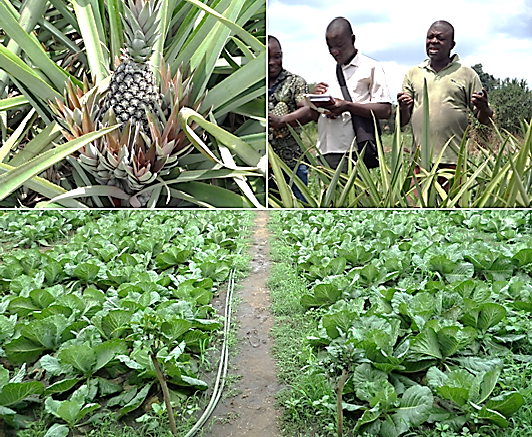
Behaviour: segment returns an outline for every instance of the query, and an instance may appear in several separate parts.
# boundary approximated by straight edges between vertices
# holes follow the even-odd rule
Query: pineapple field
[[[502,208],[529,208],[532,204],[532,174],[529,170],[531,165],[532,135],[532,122],[518,119],[519,133],[510,133],[494,124],[490,127],[480,126],[478,121],[472,123],[462,139],[459,150],[454,150],[458,156],[457,169],[439,167],[441,156],[432,156],[432,142],[427,136],[413,153],[405,150],[412,148],[412,137],[407,128],[400,129],[399,116],[395,116],[395,133],[382,136],[377,142],[379,167],[370,171],[363,163],[357,162],[355,149],[348,158],[348,173],[343,173],[324,164],[316,150],[317,128],[314,124],[303,126],[301,135],[291,131],[304,153],[300,160],[307,163],[310,170],[309,186],[305,186],[290,168],[270,149],[268,155],[276,188],[268,192],[268,205],[273,208]],[[296,199],[291,190],[291,186],[297,186],[305,198],[305,202]],[[429,130],[429,108],[425,103],[424,124]],[[445,147],[451,147],[450,142]]]
[[[29,0],[24,2],[0,0],[0,202],[3,207],[219,207],[248,208],[265,206],[266,143],[265,138],[265,22],[266,6],[264,0],[189,0],[182,2],[175,0]]]
[[[283,436],[300,437],[350,436],[411,437],[505,437],[530,434],[532,427],[532,392],[529,381],[532,374],[531,300],[532,248],[532,215],[527,211],[481,210],[457,211],[277,211],[270,213],[270,230],[273,234],[272,255],[275,264],[269,281],[272,297],[274,349],[280,381],[284,388],[278,395]]]
[[[25,436],[112,435],[111,431],[127,435],[194,435],[209,418],[209,401],[220,395],[224,385],[230,339],[230,303],[235,280],[242,278],[249,260],[246,249],[252,218],[251,212],[221,211],[204,213],[165,211],[109,211],[49,211],[33,212],[3,211],[0,216],[0,434]]]

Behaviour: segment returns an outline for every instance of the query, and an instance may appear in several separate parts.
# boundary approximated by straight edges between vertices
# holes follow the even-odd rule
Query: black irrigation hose
[[[234,287],[234,274],[235,270],[233,269],[230,273],[225,308],[224,335],[220,359],[220,363],[212,396],[210,401],[203,414],[193,428],[187,433],[185,437],[192,437],[199,431],[212,414],[220,398],[224,388],[227,372],[229,354],[227,341],[230,328],[231,307],[230,304]]]

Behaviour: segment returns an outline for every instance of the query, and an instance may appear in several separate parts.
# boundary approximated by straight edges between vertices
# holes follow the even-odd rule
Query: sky
[[[308,83],[319,82],[334,65],[325,42],[325,30],[329,22],[337,16],[344,16],[351,21],[356,39],[355,46],[361,53],[380,62],[384,69],[392,100],[395,101],[407,69],[426,60],[425,41],[427,30],[434,21],[445,20],[454,25],[456,45],[452,53],[458,53],[463,65],[470,66],[481,63],[484,71],[498,78],[512,78],[525,79],[532,89],[532,0],[491,0],[475,1],[445,0],[440,2],[383,0],[337,0],[330,2],[319,0],[268,0],[268,34],[276,36],[281,43],[283,54],[283,67],[293,73],[302,76]]]

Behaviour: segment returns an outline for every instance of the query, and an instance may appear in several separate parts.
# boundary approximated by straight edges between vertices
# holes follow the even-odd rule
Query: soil
[[[240,301],[237,312],[231,317],[238,322],[238,337],[240,342],[236,356],[231,356],[229,374],[240,378],[232,383],[221,399],[212,416],[212,426],[208,426],[204,435],[211,437],[247,436],[252,437],[276,437],[280,434],[277,425],[277,413],[274,407],[275,401],[274,396],[280,389],[275,372],[275,363],[271,356],[272,337],[270,335],[273,319],[270,310],[270,302],[269,291],[266,285],[270,266],[267,224],[267,211],[259,211],[256,215],[250,249],[251,258],[249,275],[239,283],[235,289],[233,297]]]

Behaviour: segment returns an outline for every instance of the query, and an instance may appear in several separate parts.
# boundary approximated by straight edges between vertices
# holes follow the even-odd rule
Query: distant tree
[[[529,123],[532,119],[532,91],[528,88],[526,80],[511,79],[507,78],[499,82],[499,87],[490,94],[490,101],[495,111],[498,126],[511,132],[516,133],[520,132],[521,120],[525,118]]]
[[[484,72],[482,64],[477,64],[471,67],[471,68],[478,74],[484,88],[488,93],[488,94],[496,88],[499,84],[499,79],[496,79],[494,76]]]
[[[503,80],[495,78],[494,76],[484,72],[481,64],[477,64],[472,67],[477,73],[484,87],[488,93],[488,99],[495,112],[495,116],[496,122],[499,128],[505,129],[512,133],[519,133],[522,119],[526,119],[529,123],[532,119],[532,91],[528,87],[526,80],[513,79],[507,78]]]

